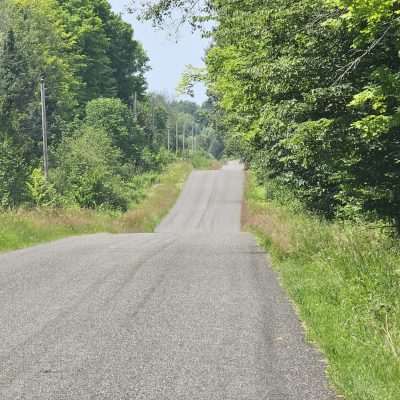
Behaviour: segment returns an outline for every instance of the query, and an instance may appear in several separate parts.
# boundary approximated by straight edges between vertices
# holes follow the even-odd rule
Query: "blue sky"
[[[175,90],[181,75],[184,70],[186,65],[191,64],[197,67],[204,65],[203,59],[205,50],[208,45],[207,40],[202,39],[199,33],[192,33],[190,27],[184,27],[180,29],[178,36],[165,31],[157,30],[151,26],[151,23],[138,22],[135,17],[125,12],[125,7],[129,0],[109,0],[115,12],[122,13],[125,20],[133,25],[135,33],[135,39],[139,40],[143,45],[150,59],[151,70],[147,75],[149,90],[175,97]],[[195,96],[194,101],[201,103],[206,99],[205,88],[201,85],[197,85],[195,91]]]

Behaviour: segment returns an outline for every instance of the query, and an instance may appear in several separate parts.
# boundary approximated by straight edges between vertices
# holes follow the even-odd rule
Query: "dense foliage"
[[[63,162],[56,150],[67,136],[75,136],[84,131],[82,125],[94,126],[92,142],[99,133],[95,131],[102,122],[97,118],[96,125],[92,123],[96,110],[108,118],[108,124],[119,124],[118,118],[127,118],[128,107],[121,102],[127,103],[135,91],[140,99],[145,95],[144,73],[147,68],[147,58],[140,44],[132,38],[133,31],[130,25],[122,21],[121,17],[113,13],[108,1],[42,0],[5,0],[0,3],[0,137],[1,203],[3,207],[19,205],[22,201],[37,203],[34,193],[38,192],[28,188],[42,159],[42,139],[39,82],[41,77],[45,78],[47,93],[47,112],[51,168]],[[113,147],[111,153],[120,152],[127,158],[136,155],[133,144],[140,140],[140,129],[136,126],[129,132],[118,132],[104,125],[104,134],[109,136]],[[100,97],[116,98],[91,103]],[[104,138],[103,144],[109,142]]]
[[[208,54],[208,64],[212,89],[217,93],[231,129],[231,146],[247,160],[254,163],[261,176],[275,177],[293,188],[309,207],[331,217],[337,214],[352,215],[360,210],[386,218],[399,226],[400,177],[399,158],[400,153],[398,104],[399,60],[398,24],[393,20],[394,11],[372,26],[366,23],[370,15],[367,9],[362,12],[353,1],[351,9],[338,8],[326,1],[303,1],[299,2],[289,1],[268,1],[268,7],[263,7],[266,2],[251,1],[239,10],[234,2],[224,2],[219,11],[219,27],[215,35],[215,45]],[[369,11],[378,12],[379,8],[373,7]]]
[[[217,99],[227,133],[226,142],[231,153],[238,154],[257,169],[259,179],[274,178],[293,189],[309,208],[329,217],[362,215],[372,218],[383,218],[400,229],[400,139],[399,130],[400,56],[400,6],[396,0],[350,0],[212,0],[197,13],[186,15],[194,26],[204,19],[214,19],[214,27],[210,33],[214,41],[207,55],[209,92]],[[145,15],[159,22],[175,7],[181,6],[182,11],[195,9],[196,0],[166,2],[144,1]]]
[[[199,137],[198,148],[209,146],[210,133],[204,134],[208,122],[198,116],[202,108],[191,102],[169,101],[162,96],[147,93],[144,73],[148,70],[148,59],[140,43],[133,38],[133,27],[112,11],[108,0],[1,0],[0,8],[0,208],[17,207],[21,205],[50,206],[67,205],[94,208],[99,206],[126,210],[147,184],[147,176],[164,168],[172,159],[173,153],[188,155],[194,148],[194,136]],[[49,144],[50,173],[48,182],[44,179],[42,171],[42,135],[41,106],[39,82],[42,77],[45,81]],[[170,142],[167,134],[170,129]]]

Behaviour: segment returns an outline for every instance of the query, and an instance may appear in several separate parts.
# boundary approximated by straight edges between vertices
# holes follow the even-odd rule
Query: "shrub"
[[[109,208],[126,210],[128,203],[127,197],[122,193],[122,179],[120,175],[121,151],[113,145],[111,139],[104,130],[84,126],[74,135],[63,142],[58,149],[58,165],[52,177],[56,188],[63,197],[65,203],[78,205],[87,208],[95,208],[99,206]]]
[[[215,160],[209,153],[202,151],[197,151],[191,158],[192,164],[195,169],[208,169]]]
[[[50,182],[46,181],[46,180],[41,170],[37,168],[32,171],[29,181],[28,180],[27,185],[31,199],[35,204],[37,206],[41,206],[48,207],[55,206],[58,202],[58,195],[54,187]]]
[[[145,198],[148,192],[150,187],[159,181],[160,175],[154,172],[148,172],[143,174],[135,175],[127,182],[127,189],[129,192],[130,201],[134,204],[138,203]]]
[[[144,171],[162,171],[164,167],[174,160],[174,155],[170,152],[168,152],[165,148],[161,147],[157,152],[152,151],[149,147],[145,147],[142,153],[140,163],[140,168]]]

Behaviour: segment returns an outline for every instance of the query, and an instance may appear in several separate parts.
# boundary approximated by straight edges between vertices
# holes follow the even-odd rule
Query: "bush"
[[[191,158],[192,164],[195,169],[207,169],[211,167],[212,162],[216,160],[208,153],[203,151],[199,151],[194,154],[193,154]]]
[[[63,142],[58,149],[58,165],[52,178],[56,188],[67,204],[76,204],[85,208],[95,208],[99,206],[109,208],[126,210],[128,203],[127,197],[122,190],[122,179],[120,175],[121,153],[112,143],[111,139],[104,130],[84,126],[77,133]]]
[[[140,167],[142,171],[157,171],[161,172],[168,164],[174,160],[174,155],[170,152],[168,152],[165,148],[161,147],[158,152],[152,151],[149,147],[145,147],[142,153],[140,163]]]
[[[28,180],[27,185],[31,199],[35,204],[36,206],[40,206],[49,207],[57,205],[58,201],[58,195],[54,187],[50,182],[46,181],[41,169],[37,168],[32,171],[29,181]]]
[[[149,172],[137,175],[134,175],[127,183],[127,188],[129,192],[130,201],[134,204],[138,203],[145,198],[148,191],[150,187],[159,181],[160,175],[154,172]]]

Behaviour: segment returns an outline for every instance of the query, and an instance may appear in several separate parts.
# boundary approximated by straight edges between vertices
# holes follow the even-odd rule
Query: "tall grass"
[[[298,307],[301,318],[305,321],[309,338],[317,343],[326,355],[329,362],[328,373],[339,393],[349,400],[400,400],[400,244],[390,234],[366,223],[328,222],[307,213],[292,195],[272,182],[260,187],[250,173],[248,181],[243,216],[245,229],[253,231],[270,254],[275,268],[279,271],[284,286]]]
[[[195,169],[204,170],[216,170],[221,168],[222,164],[219,160],[215,159],[214,157],[207,153],[202,151],[198,151],[191,156],[191,161]]]
[[[68,209],[54,208],[41,208],[26,210],[22,209],[0,213],[0,251],[12,250],[51,240],[62,238],[68,236],[103,232],[118,233],[141,232],[152,232],[157,225],[175,202],[186,179],[192,168],[190,162],[178,162],[169,166],[166,172],[157,177],[149,176],[139,178],[145,182],[136,182],[140,189],[136,203],[132,203],[129,211],[125,213],[75,208]]]

